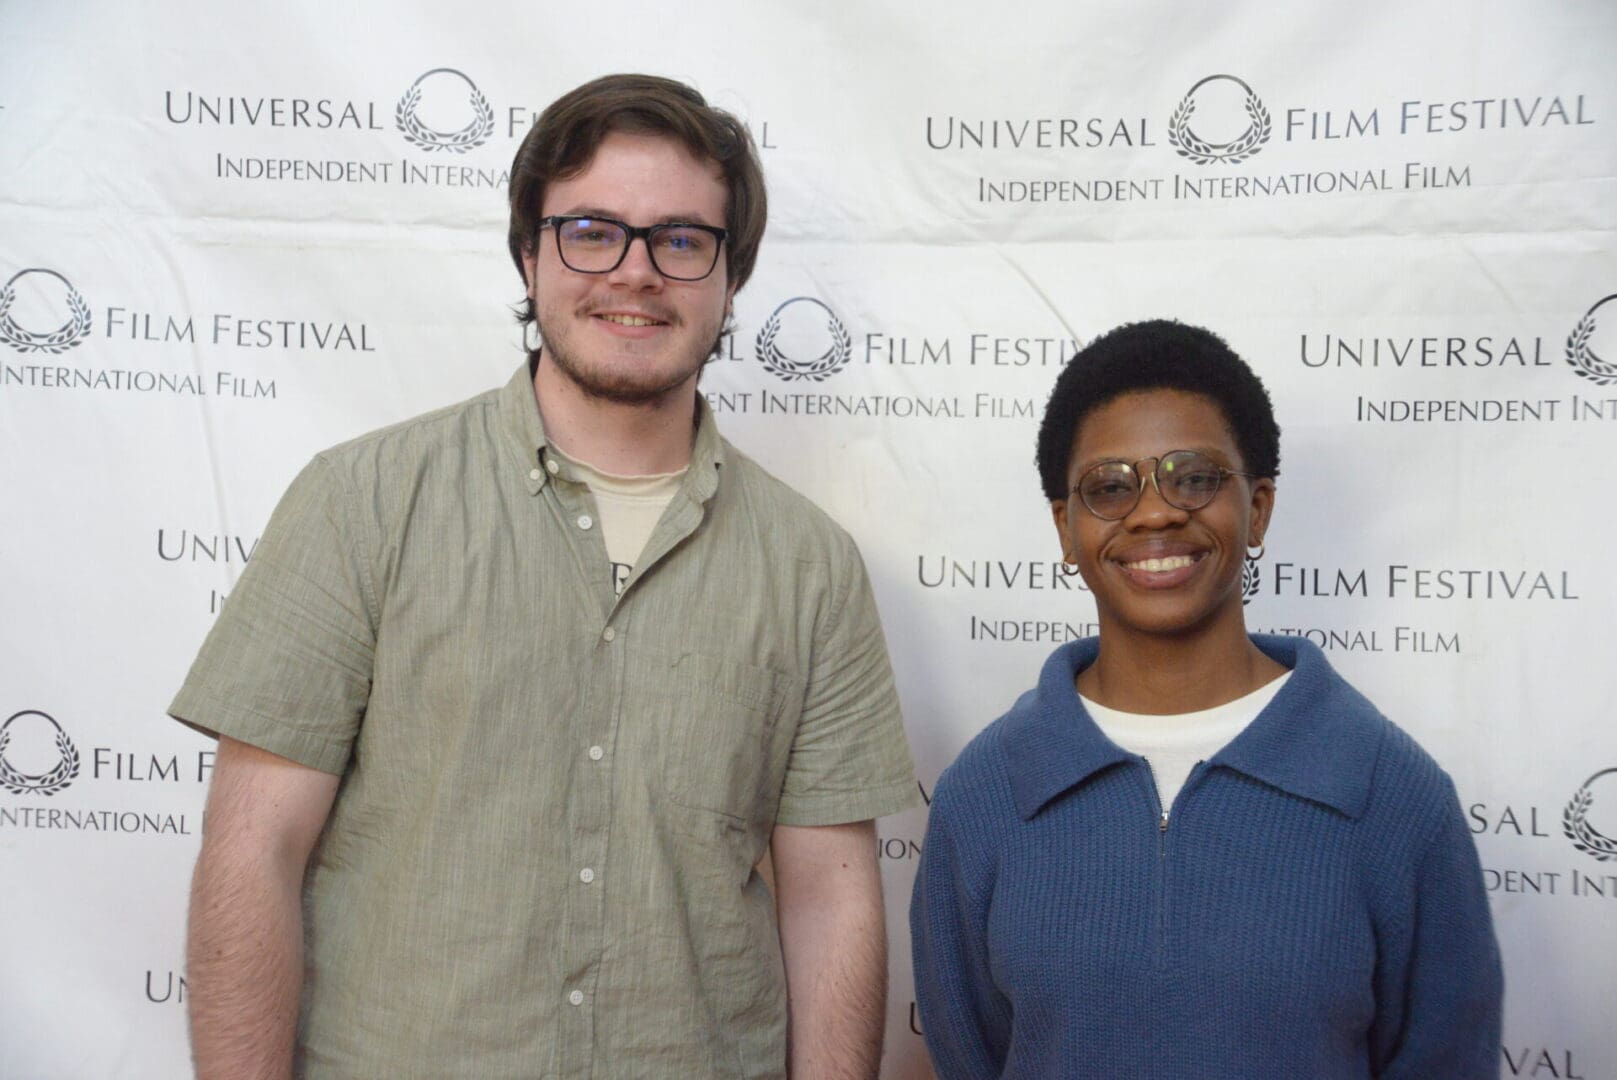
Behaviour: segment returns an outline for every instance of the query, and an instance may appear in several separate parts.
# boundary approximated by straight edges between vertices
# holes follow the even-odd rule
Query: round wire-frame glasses
[[[1230,469],[1219,464],[1199,451],[1177,450],[1131,462],[1111,460],[1098,463],[1085,472],[1071,492],[1078,495],[1083,504],[1094,516],[1107,521],[1120,520],[1132,512],[1142,496],[1144,483],[1139,466],[1146,462],[1154,463],[1148,474],[1159,495],[1168,505],[1186,511],[1198,510],[1208,505],[1216,497],[1225,476],[1253,477],[1257,474]]]

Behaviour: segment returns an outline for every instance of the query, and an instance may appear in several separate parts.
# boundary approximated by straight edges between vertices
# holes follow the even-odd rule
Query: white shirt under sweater
[[[1191,771],[1199,763],[1209,759],[1236,737],[1260,713],[1290,677],[1289,671],[1247,695],[1211,709],[1179,714],[1159,715],[1130,713],[1108,708],[1080,695],[1083,706],[1102,731],[1113,742],[1125,750],[1142,756],[1150,765],[1165,820]]]

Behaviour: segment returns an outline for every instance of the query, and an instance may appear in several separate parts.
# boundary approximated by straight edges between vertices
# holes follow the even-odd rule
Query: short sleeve
[[[202,647],[168,713],[176,719],[209,734],[226,735],[319,770],[339,775],[345,768],[369,697],[375,643],[376,609],[366,556],[340,476],[326,458],[318,457],[297,476],[275,510],[258,545]]]
[[[871,587],[863,564],[852,541],[843,534],[831,568],[831,600],[816,634],[804,702],[789,760],[776,819],[778,824],[801,826],[829,825],[868,820],[921,805],[902,721],[891,666]]]

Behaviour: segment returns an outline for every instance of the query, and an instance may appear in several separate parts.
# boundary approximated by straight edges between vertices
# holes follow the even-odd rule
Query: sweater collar
[[[1370,703],[1335,673],[1319,648],[1302,638],[1253,634],[1252,641],[1264,653],[1293,672],[1290,680],[1250,724],[1211,759],[1210,765],[1227,767],[1295,796],[1323,803],[1354,819],[1364,811],[1380,743],[1379,715]],[[1013,797],[1021,817],[1029,820],[1051,800],[1110,766],[1139,759],[1109,740],[1083,708],[1074,685],[1077,673],[1095,661],[1100,643],[1095,637],[1060,646],[1045,662],[1037,687],[1011,709],[1003,738]]]

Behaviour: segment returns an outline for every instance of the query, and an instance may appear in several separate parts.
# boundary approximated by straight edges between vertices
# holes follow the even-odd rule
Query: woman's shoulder
[[[1450,813],[1457,804],[1454,785],[1448,773],[1409,731],[1388,716],[1376,703],[1332,669],[1317,646],[1301,640],[1294,675],[1306,673],[1312,685],[1319,723],[1332,725],[1343,740],[1374,749],[1367,759],[1370,766],[1364,814],[1367,824],[1427,822]]]
[[[1015,814],[1010,743],[1036,736],[1040,718],[1035,704],[1038,692],[1035,687],[1021,694],[1010,708],[973,736],[939,778],[931,802],[931,818],[948,823],[951,819],[981,821]]]
[[[1419,827],[1430,825],[1458,804],[1451,779],[1418,741],[1332,668],[1321,649],[1305,639],[1254,636],[1253,641],[1267,654],[1292,670],[1288,683],[1270,705],[1279,714],[1265,730],[1268,740],[1254,757],[1306,789],[1302,792],[1341,810],[1361,824],[1361,835],[1404,830],[1410,822]]]
[[[1389,818],[1402,820],[1413,819],[1430,825],[1457,812],[1459,805],[1456,787],[1450,775],[1428,751],[1403,727],[1378,712],[1383,732],[1373,780],[1372,799],[1367,815],[1380,814]]]

